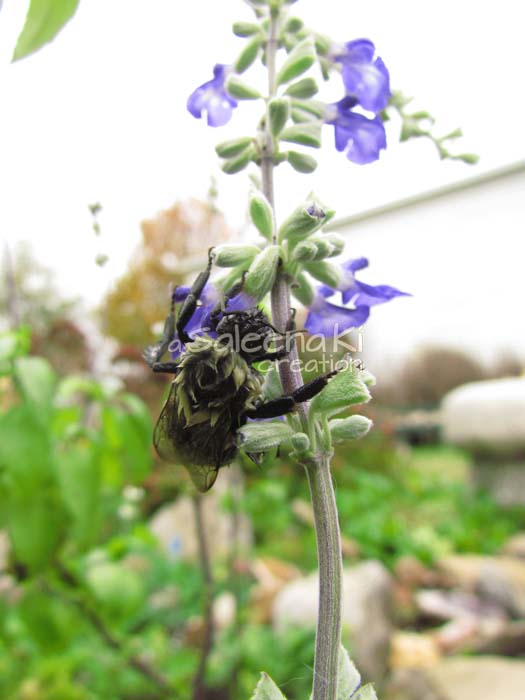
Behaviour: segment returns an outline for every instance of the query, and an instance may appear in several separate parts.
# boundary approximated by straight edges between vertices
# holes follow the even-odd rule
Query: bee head
[[[231,343],[231,347],[248,361],[260,356],[268,351],[272,340],[276,332],[265,314],[257,307],[253,307],[246,310],[239,311],[225,312],[216,329],[219,339],[226,343]]]

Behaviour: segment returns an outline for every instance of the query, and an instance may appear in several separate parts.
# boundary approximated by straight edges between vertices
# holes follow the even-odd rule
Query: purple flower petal
[[[232,115],[233,108],[237,106],[237,101],[228,94],[225,87],[225,80],[229,70],[228,66],[221,64],[216,64],[214,68],[214,78],[200,86],[189,96],[187,103],[187,108],[195,118],[202,118],[203,112],[206,112],[207,120],[208,125],[215,127],[224,125],[229,121]]]
[[[305,328],[309,333],[321,335],[328,337],[336,336],[352,328],[358,327],[365,323],[369,316],[370,310],[365,306],[361,306],[354,309],[350,309],[332,304],[322,297],[317,297],[310,309],[305,324]]]
[[[372,286],[356,280],[354,289],[349,292],[342,292],[343,303],[347,303],[352,297],[354,305],[364,305],[371,306],[387,302],[399,296],[411,296],[410,294],[387,285],[382,285]]]
[[[334,60],[342,64],[342,76],[346,91],[350,95],[355,97],[363,108],[372,112],[377,113],[387,106],[391,93],[390,88],[389,73],[382,59],[377,56],[374,61],[375,49],[374,45],[369,39],[359,39],[346,43],[343,52],[339,52],[334,55]]]

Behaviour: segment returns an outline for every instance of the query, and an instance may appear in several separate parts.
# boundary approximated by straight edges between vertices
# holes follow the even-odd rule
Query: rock
[[[346,569],[343,574],[343,635],[348,635],[352,658],[366,679],[380,681],[385,675],[387,668],[392,627],[392,579],[387,570],[378,561],[368,561]],[[276,597],[272,611],[272,620],[277,631],[293,625],[316,627],[318,604],[318,574],[313,574],[287,584]]]
[[[509,538],[505,544],[502,549],[502,553],[507,556],[521,559],[525,559],[525,533],[521,532]]]
[[[414,595],[419,611],[427,617],[443,620],[448,620],[467,617],[477,619],[489,618],[505,620],[506,616],[504,609],[499,605],[483,600],[475,594],[461,591],[421,590]]]
[[[509,557],[495,557],[472,555],[455,555],[443,558],[438,564],[439,569],[447,574],[455,583],[461,589],[478,593],[484,598],[505,608],[513,617],[525,617],[525,561]]]
[[[252,542],[252,534],[249,519],[242,513],[236,516],[225,511],[221,504],[222,499],[228,488],[228,478],[219,478],[212,491],[202,497],[202,512],[210,556],[219,557],[227,555],[231,552],[234,538],[237,542],[237,549],[240,551],[249,549]],[[151,530],[170,557],[198,560],[198,541],[195,523],[195,514],[193,498],[183,496],[173,503],[166,505],[156,512],[149,524]]]
[[[275,598],[279,592],[288,582],[300,578],[301,573],[298,568],[286,562],[273,558],[265,557],[255,560],[252,566],[252,574],[257,581],[257,585],[252,589],[250,598],[251,606],[251,618],[254,623],[265,624],[271,622],[271,612]]]
[[[406,555],[399,558],[396,563],[394,571],[395,578],[402,584],[412,588],[435,586],[437,583],[437,577],[435,572],[420,562],[416,557]]]
[[[431,634],[399,631],[393,635],[391,643],[390,662],[390,668],[395,669],[421,667],[426,667],[434,665],[439,661],[441,654],[438,645]]]
[[[457,388],[447,394],[442,403],[441,416],[445,441],[467,447],[482,447],[488,449],[518,450],[525,447],[525,378],[519,377],[469,383]]]
[[[403,669],[394,673],[384,696],[391,700],[523,700],[525,684],[525,661],[513,660],[490,656],[479,656],[481,657],[444,659],[432,667],[415,669]]]
[[[525,621],[517,621],[504,624],[500,629],[484,635],[476,640],[471,646],[471,650],[477,653],[484,654],[495,654],[509,656],[525,655]]]

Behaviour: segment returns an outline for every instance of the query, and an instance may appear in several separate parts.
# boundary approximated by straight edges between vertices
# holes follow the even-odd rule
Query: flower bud
[[[261,97],[260,93],[255,89],[240,80],[237,76],[232,74],[228,78],[226,82],[226,91],[233,97],[240,100],[246,100],[257,99]]]
[[[292,97],[306,99],[318,93],[318,87],[316,81],[312,78],[308,77],[291,84],[284,93]]]
[[[297,239],[304,239],[321,228],[335,213],[333,210],[326,211],[321,206],[319,201],[312,195],[308,200],[298,207],[294,211],[282,224],[279,230],[279,235],[280,239],[284,238]]]
[[[293,250],[292,257],[293,261],[301,262],[305,262],[314,260],[317,254],[317,247],[314,243],[309,240],[300,242]]]
[[[213,253],[215,264],[220,267],[235,267],[244,263],[250,263],[253,259],[260,251],[256,246],[250,245],[224,245],[215,247]]]
[[[340,254],[343,250],[345,245],[345,241],[343,237],[336,233],[319,233],[310,237],[309,241],[313,243],[317,246],[318,251],[317,255],[312,259],[319,260],[329,257],[333,257]]]
[[[337,265],[323,260],[318,262],[306,263],[305,268],[309,274],[319,281],[333,288],[338,288],[343,280],[343,270]]]
[[[270,245],[259,252],[249,267],[244,286],[244,290],[248,295],[260,300],[269,292],[274,282],[278,266],[281,253],[280,247],[276,245]]]
[[[240,55],[238,57],[234,64],[234,69],[236,73],[242,73],[250,67],[257,57],[263,38],[261,35],[257,35],[247,43]]]
[[[226,141],[219,144],[215,147],[217,155],[222,158],[230,158],[239,154],[247,148],[253,141],[252,137],[243,137]]]
[[[294,49],[291,51],[277,75],[277,84],[280,85],[290,81],[310,68],[314,62],[316,57],[315,48],[311,39],[307,38],[296,45]]]
[[[288,98],[274,98],[269,102],[268,109],[268,115],[270,128],[271,132],[274,136],[278,136],[281,132],[289,118],[290,114],[290,102]]]
[[[339,234],[334,232],[329,233],[324,235],[326,239],[333,247],[334,251],[331,255],[331,257],[341,254],[344,250],[346,242],[343,236]]]
[[[284,30],[289,33],[295,33],[299,31],[304,25],[303,21],[296,17],[290,17],[286,22]]]
[[[259,32],[259,27],[257,24],[245,22],[235,22],[232,27],[232,30],[235,35],[241,37],[248,37],[253,35]]]
[[[305,122],[285,128],[280,135],[281,140],[315,148],[319,148],[321,145],[321,122]]]
[[[250,146],[235,157],[227,160],[221,165],[223,171],[228,174],[234,174],[244,169],[252,160],[256,154],[255,147]]]
[[[326,239],[320,238],[314,242],[316,249],[316,254],[313,259],[315,261],[320,261],[333,256],[334,251],[334,247]]]
[[[249,204],[249,211],[250,217],[253,223],[258,230],[266,239],[271,240],[274,232],[274,220],[272,208],[265,196],[259,189],[251,193]]]
[[[293,432],[290,426],[286,422],[280,421],[273,421],[271,422],[252,422],[245,425],[237,431],[238,442],[243,451],[259,453],[264,452],[276,447],[282,442],[291,438]]]
[[[291,166],[298,172],[307,174],[313,172],[317,166],[317,161],[312,156],[293,151],[289,151],[287,154],[287,159]]]
[[[303,452],[307,451],[310,447],[310,440],[307,434],[300,432],[292,435],[290,439],[291,445],[293,449],[297,452]]]
[[[315,289],[308,279],[304,274],[300,273],[295,279],[291,286],[291,292],[296,299],[302,304],[307,307],[311,306],[315,298]]]
[[[328,425],[333,442],[338,443],[348,440],[356,440],[365,436],[372,427],[373,423],[369,418],[359,415],[355,415],[342,419],[336,419],[329,421]]]
[[[465,153],[454,157],[455,159],[460,160],[464,163],[474,165],[472,164],[477,164],[479,160],[479,156],[477,154]]]

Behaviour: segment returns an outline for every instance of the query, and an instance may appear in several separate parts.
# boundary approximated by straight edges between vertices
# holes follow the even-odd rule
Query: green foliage
[[[14,62],[35,52],[48,42],[52,41],[59,32],[74,14],[79,4],[79,0],[31,0],[25,23],[16,45],[13,57]]]

